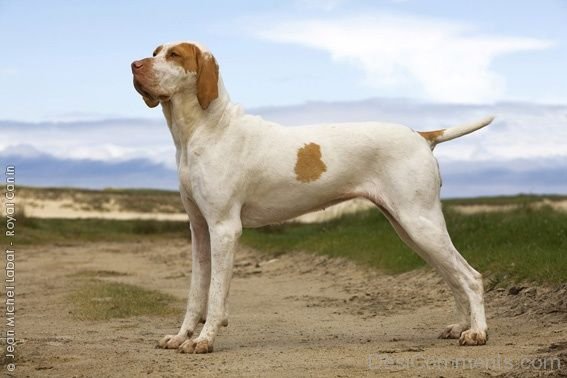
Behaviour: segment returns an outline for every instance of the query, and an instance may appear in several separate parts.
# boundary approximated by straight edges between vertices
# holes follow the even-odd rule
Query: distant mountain
[[[123,161],[111,162],[83,159],[62,159],[36,152],[35,154],[18,155],[7,153],[0,153],[0,159],[2,163],[16,165],[16,182],[21,185],[60,187],[73,187],[101,189],[106,188],[143,188],[166,189],[177,189],[178,185],[176,171],[165,166],[145,159],[134,159]]]
[[[518,159],[509,161],[491,163],[483,162],[449,162],[440,164],[442,180],[442,197],[472,197],[486,195],[508,195],[521,193],[544,194],[556,194],[567,193],[567,159],[538,159],[522,160]]]
[[[60,159],[29,148],[25,154],[0,153],[0,159],[3,164],[12,164],[16,166],[16,180],[19,185],[91,188],[99,189],[111,187],[116,188],[134,188],[177,189],[178,185],[176,171],[163,165],[144,159],[134,159],[116,162],[109,162],[85,159]],[[500,163],[495,165],[470,162],[452,162],[440,164],[443,182],[442,191],[443,197],[470,197],[482,195],[490,195],[526,193],[567,193],[567,162],[563,161],[549,162],[540,167],[535,166],[535,162],[523,161],[512,161],[505,164]],[[517,165],[526,165],[527,169],[518,170]]]
[[[348,102],[312,102],[290,106],[253,109],[249,112],[286,125],[332,122],[376,121],[402,123],[416,130],[434,130],[476,120],[490,114],[496,114],[496,120],[485,129],[436,147],[434,153],[440,164],[443,180],[442,194],[447,197],[528,193],[567,194],[567,106],[512,102],[483,105],[434,104],[403,99],[374,99]],[[178,185],[175,168],[175,151],[170,133],[162,118],[150,119],[118,119],[31,123],[0,120],[0,162],[9,161],[16,163],[19,183],[38,186],[74,186],[86,188],[122,187],[127,188],[135,187],[176,189]]]

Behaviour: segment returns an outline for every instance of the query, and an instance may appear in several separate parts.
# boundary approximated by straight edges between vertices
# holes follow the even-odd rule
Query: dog
[[[220,327],[227,324],[227,300],[232,274],[235,248],[244,227],[258,227],[276,223],[358,197],[367,199],[376,205],[389,221],[401,239],[439,273],[452,289],[460,316],[457,322],[446,327],[439,337],[459,339],[459,345],[484,345],[487,339],[487,327],[484,308],[482,276],[466,262],[454,246],[447,231],[440,201],[441,180],[438,165],[432,151],[437,144],[468,134],[491,123],[493,116],[478,122],[435,131],[419,132],[398,124],[371,122],[316,125],[301,127],[285,127],[245,113],[240,106],[232,103],[223,84],[216,59],[206,47],[194,42],[165,43],[155,49],[152,56],[131,63],[134,87],[149,107],[161,106],[176,148],[176,159],[181,199],[189,218],[192,250],[192,274],[185,317],[177,334],[163,336],[157,347],[177,350],[184,353],[207,353],[213,351],[213,343]],[[191,338],[199,322],[205,322],[199,336]]]

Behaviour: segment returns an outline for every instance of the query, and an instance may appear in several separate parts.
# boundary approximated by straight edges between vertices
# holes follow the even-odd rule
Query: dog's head
[[[150,57],[135,61],[131,65],[133,76],[134,86],[149,107],[155,107],[162,101],[167,101],[178,93],[183,92],[196,96],[202,109],[207,109],[210,103],[218,97],[218,88],[219,70],[215,58],[205,48],[194,43],[185,42],[181,43],[171,43],[158,46]]]

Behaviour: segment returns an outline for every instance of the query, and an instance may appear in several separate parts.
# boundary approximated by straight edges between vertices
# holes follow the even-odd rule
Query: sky
[[[31,121],[76,119],[83,117],[160,117],[141,105],[132,89],[129,64],[132,60],[150,55],[155,47],[165,41],[196,40],[210,47],[220,64],[223,78],[233,100],[248,108],[301,103],[307,101],[349,101],[375,97],[400,97],[442,102],[485,103],[506,100],[516,100],[543,103],[567,103],[567,77],[563,66],[567,59],[567,1],[456,1],[406,0],[358,1],[324,0],[284,1],[56,1],[0,0],[0,39],[4,58],[0,63],[0,118]]]
[[[143,170],[149,167],[166,178],[156,186],[171,188],[175,181],[172,143],[159,108],[147,109],[132,87],[130,62],[150,55],[155,47],[166,41],[194,40],[209,46],[219,63],[221,75],[232,100],[251,112],[290,125],[321,122],[366,120],[398,122],[420,130],[435,129],[496,113],[496,122],[478,135],[440,146],[435,154],[446,169],[458,176],[458,167],[478,163],[478,180],[507,175],[494,175],[495,171],[517,175],[512,180],[468,191],[465,181],[454,180],[460,187],[447,195],[512,193],[526,191],[567,193],[567,178],[563,181],[542,179],[567,172],[567,76],[564,69],[567,55],[567,0],[520,1],[349,0],[231,1],[52,1],[0,0],[0,40],[3,54],[0,63],[0,158],[20,161],[29,174],[21,179],[35,185],[63,185],[92,187],[144,185]],[[55,174],[41,176],[41,164],[49,161]],[[140,183],[124,174],[138,168]]]

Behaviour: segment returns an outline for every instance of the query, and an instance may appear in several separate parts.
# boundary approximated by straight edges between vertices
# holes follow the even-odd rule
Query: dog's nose
[[[131,66],[132,72],[136,72],[134,71],[141,69],[143,66],[143,61],[139,60],[137,61],[132,62]]]

